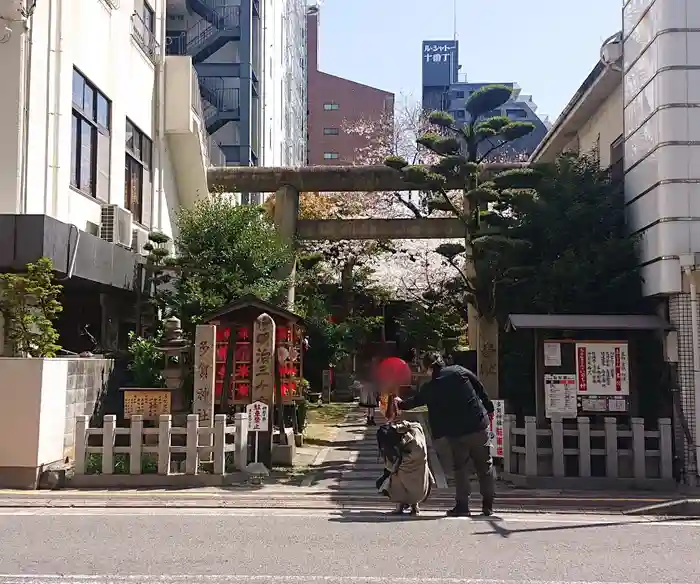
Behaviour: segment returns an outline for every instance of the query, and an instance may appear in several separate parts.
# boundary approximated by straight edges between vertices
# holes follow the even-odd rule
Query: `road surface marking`
[[[262,518],[266,517],[279,518],[312,518],[323,519],[384,516],[388,520],[395,521],[396,517],[387,512],[360,509],[343,511],[331,510],[258,509],[254,510],[229,508],[218,509],[205,509],[197,508],[175,509],[160,508],[148,509],[87,509],[58,507],[50,508],[0,510],[0,516],[17,517],[56,517],[60,516],[83,517],[154,517],[179,517],[198,516],[224,518],[229,517]],[[582,514],[552,515],[542,514],[538,515],[511,513],[502,513],[490,518],[476,515],[470,518],[444,518],[448,521],[459,521],[513,523],[616,526],[629,525],[648,527],[656,527],[695,528],[700,527],[700,520],[690,519],[685,520],[638,516],[619,516]],[[444,513],[429,511],[422,513],[422,517],[444,517]],[[405,520],[409,522],[417,520],[407,516]]]
[[[458,578],[375,576],[328,576],[310,575],[306,576],[290,575],[202,575],[187,574],[167,575],[106,575],[0,574],[0,582],[15,582],[32,583],[57,582],[63,584],[83,582],[135,582],[144,583],[157,582],[176,583],[180,582],[241,583],[247,584],[253,582],[286,584],[293,583],[327,582],[333,584],[357,584],[397,582],[403,584],[692,584],[679,582],[647,582],[629,581],[625,582],[609,581],[590,581],[515,579],[480,579]]]

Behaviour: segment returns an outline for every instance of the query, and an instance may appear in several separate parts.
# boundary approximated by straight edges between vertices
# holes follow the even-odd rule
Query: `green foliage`
[[[174,283],[175,292],[168,296],[169,311],[179,315],[185,328],[190,330],[205,313],[215,310],[235,299],[250,293],[266,301],[278,297],[286,287],[286,282],[276,277],[280,269],[292,259],[292,250],[280,240],[270,219],[260,208],[236,205],[224,198],[214,198],[198,201],[192,208],[180,210],[177,217],[178,236],[176,242],[180,272]]]
[[[393,155],[395,156],[389,156],[385,158],[384,163],[385,165],[395,169],[400,170],[407,166],[409,164],[404,157]]]
[[[165,386],[165,381],[162,374],[164,366],[164,354],[158,349],[156,340],[137,337],[132,331],[129,335],[129,343],[128,347],[129,357],[129,362],[128,369],[131,373],[132,379],[132,387],[147,388],[160,388]]]
[[[512,89],[506,86],[500,85],[488,85],[479,89],[472,94],[465,105],[467,111],[475,120],[488,112],[506,103],[510,98],[512,93]]]
[[[415,302],[406,313],[399,318],[399,333],[402,344],[424,350],[438,350],[443,348],[443,340],[458,337],[462,334],[463,324],[462,316],[454,307],[438,298],[433,298],[429,300],[425,299],[421,302]]]
[[[510,271],[498,293],[499,312],[602,313],[627,313],[645,310],[641,294],[641,280],[637,265],[637,239],[628,236],[625,223],[625,206],[622,185],[611,180],[608,170],[600,170],[598,161],[592,157],[563,155],[553,164],[535,169],[541,178],[536,187],[537,198],[513,198],[503,213],[512,217],[515,225],[514,230],[518,240],[526,240],[530,244],[514,252],[522,273]]]
[[[433,112],[428,119],[439,130],[426,133],[416,141],[437,156],[438,160],[428,167],[419,165],[403,166],[400,170],[408,182],[423,186],[425,191],[423,206],[429,211],[447,211],[464,222],[466,230],[465,245],[456,246],[449,244],[441,246],[436,250],[455,270],[461,280],[460,296],[473,304],[482,315],[494,316],[495,288],[503,270],[509,267],[513,250],[522,247],[520,238],[510,242],[509,238],[514,237],[508,230],[514,226],[513,219],[505,212],[514,199],[513,192],[503,195],[501,191],[506,187],[529,188],[538,177],[537,173],[529,170],[517,175],[505,174],[495,182],[478,186],[478,166],[493,152],[531,132],[535,126],[529,123],[513,122],[507,117],[499,116],[483,119],[484,115],[505,103],[510,98],[512,90],[505,86],[493,85],[484,87],[472,94],[465,106],[471,117],[465,125],[457,126],[451,116],[443,112]],[[448,181],[453,184],[457,181],[463,184],[465,206],[447,191]],[[386,160],[392,168],[398,168],[402,160]]]
[[[37,262],[28,264],[26,274],[0,274],[0,309],[5,320],[6,333],[16,355],[31,357],[54,357],[61,347],[57,344],[60,337],[54,326],[54,322],[62,309],[59,299],[63,287],[53,282],[53,264],[49,258],[40,258]]]

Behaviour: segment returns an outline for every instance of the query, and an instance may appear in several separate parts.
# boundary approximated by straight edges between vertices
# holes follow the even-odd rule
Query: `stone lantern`
[[[183,383],[188,367],[188,359],[191,343],[184,337],[181,327],[181,321],[173,316],[163,320],[164,333],[163,338],[158,348],[164,355],[164,361],[163,376],[167,387],[172,393],[172,409],[174,414],[186,411],[183,390]]]

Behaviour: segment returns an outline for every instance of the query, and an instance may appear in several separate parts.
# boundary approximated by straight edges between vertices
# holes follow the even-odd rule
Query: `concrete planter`
[[[33,358],[0,358],[0,397],[3,407],[0,411],[0,488],[32,489],[37,487],[39,476],[48,465],[60,463],[73,456],[74,448],[75,416],[86,414],[92,415],[97,401],[106,387],[113,365],[112,360],[72,358],[49,359]]]
[[[0,412],[0,486],[7,488],[35,489],[43,466],[63,460],[68,364],[65,359],[0,358],[0,399],[4,405]]]

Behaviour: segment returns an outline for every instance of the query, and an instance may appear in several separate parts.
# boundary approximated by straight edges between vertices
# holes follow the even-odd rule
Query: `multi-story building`
[[[621,3],[623,30],[606,41],[601,51],[601,58],[532,156],[533,162],[550,161],[563,152],[596,152],[601,164],[623,179],[629,229],[640,240],[639,253],[644,295],[658,300],[658,312],[670,321],[676,336],[669,336],[666,357],[677,365],[678,407],[674,408],[677,432],[684,447],[686,481],[700,485],[700,303],[698,297],[700,266],[700,199],[697,195],[700,180],[700,51],[693,49],[700,46],[700,4],[695,0],[661,0],[637,2],[625,0]]]
[[[228,165],[259,166],[294,166],[304,164],[306,130],[304,113],[306,109],[305,0],[168,0],[167,49],[169,54],[190,55],[197,70],[204,107],[206,130],[223,151]],[[244,201],[257,202],[258,196],[246,195]]]
[[[367,122],[372,132],[392,129],[394,106],[394,94],[320,71],[318,67],[319,35],[319,21],[320,11],[318,6],[314,5],[307,9],[308,97],[308,163],[312,165],[327,165],[354,164],[357,151],[366,147],[371,138],[363,133],[345,131],[360,122]]]
[[[494,157],[505,157],[509,159],[527,158],[535,149],[547,132],[546,124],[536,115],[537,108],[530,95],[523,95],[519,86],[511,82],[501,83],[497,82],[481,83],[459,82],[459,46],[457,40],[449,41],[423,41],[422,82],[422,104],[424,109],[428,111],[440,110],[449,112],[459,124],[469,121],[469,115],[465,109],[465,103],[474,92],[487,85],[504,85],[512,89],[512,96],[505,104],[487,113],[485,117],[506,116],[515,121],[528,122],[534,124],[534,129],[530,134],[510,143],[494,153]]]
[[[63,311],[59,325],[63,347],[75,351],[93,349],[83,332],[86,325],[106,350],[126,340],[125,333],[134,317],[136,268],[149,231],[157,230],[172,236],[175,210],[208,193],[207,167],[222,164],[223,155],[207,141],[195,72],[190,57],[165,57],[165,0],[46,0],[35,2],[15,0],[1,4],[0,15],[5,31],[0,39],[0,62],[3,73],[3,90],[0,95],[0,127],[7,129],[0,145],[0,271],[20,271],[41,257],[51,258],[64,287]]]

